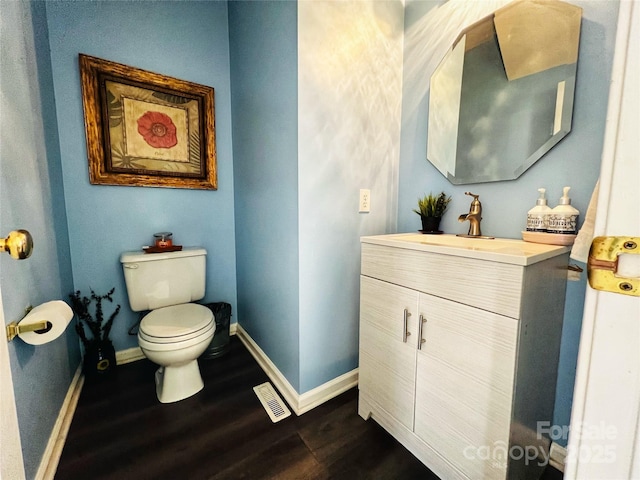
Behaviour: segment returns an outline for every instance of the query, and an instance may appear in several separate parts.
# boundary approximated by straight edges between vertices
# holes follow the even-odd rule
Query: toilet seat
[[[200,337],[210,334],[211,329],[215,329],[214,315],[210,309],[202,305],[190,303],[165,307],[154,310],[142,319],[139,329],[138,338],[146,343],[172,345],[179,348],[187,345],[178,346],[175,344],[194,340],[201,341]]]
[[[201,343],[205,344],[203,351],[210,342],[214,335],[215,331],[215,322],[213,322],[206,328],[198,331],[197,335],[185,340],[176,339],[176,337],[166,339],[162,342],[156,342],[147,340],[141,336],[139,331],[138,338],[138,343],[143,352],[148,357],[147,353],[152,352],[163,352],[167,353],[172,352],[176,352],[190,348]]]

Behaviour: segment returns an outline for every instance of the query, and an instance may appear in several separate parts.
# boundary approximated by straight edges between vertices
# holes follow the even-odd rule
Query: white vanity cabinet
[[[435,237],[406,234],[363,237],[360,314],[359,413],[365,419],[372,417],[444,480],[458,478],[479,480],[537,478],[548,458],[549,441],[537,434],[538,421],[552,421],[566,282],[568,248],[531,244],[515,240],[466,239],[448,235]]]

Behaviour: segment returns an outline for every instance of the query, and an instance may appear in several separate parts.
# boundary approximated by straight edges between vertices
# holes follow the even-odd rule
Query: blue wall
[[[207,289],[204,301],[226,301],[236,308],[234,205],[229,64],[227,2],[79,2],[51,1],[46,4],[61,151],[74,287],[86,293],[91,288],[102,293],[116,286],[115,301],[123,306],[111,332],[116,351],[137,346],[137,339],[126,332],[139,317],[129,309],[119,256],[122,251],[137,250],[151,243],[155,232],[172,231],[175,244],[201,246],[207,249]],[[215,114],[219,189],[215,191],[179,189],[89,185],[78,61],[78,52],[213,87],[215,91]]]
[[[360,264],[360,236],[392,232],[396,229],[397,170],[399,151],[402,85],[403,35],[403,3],[399,0],[298,2],[298,142],[298,159],[300,266],[300,393],[307,392],[357,368],[358,364]],[[370,189],[370,213],[359,213],[359,189]]]
[[[483,207],[482,230],[484,234],[507,238],[520,238],[525,225],[527,212],[535,203],[538,187],[546,187],[550,205],[555,207],[565,185],[571,186],[572,204],[584,215],[599,174],[616,29],[618,1],[571,1],[584,9],[583,13],[572,131],[556,146],[522,176],[514,181],[455,186],[450,184],[439,171],[426,161],[426,151],[428,123],[428,84],[434,63],[433,52],[438,43],[439,30],[426,31],[420,27],[427,24],[442,1],[409,1],[405,13],[405,90],[403,94],[403,117],[401,150],[398,231],[417,231],[420,227],[419,218],[413,211],[418,197],[427,193],[444,191],[453,198],[441,223],[441,228],[447,233],[467,233],[468,225],[457,222],[458,215],[468,212],[471,198],[463,194],[467,190],[480,195]],[[560,425],[569,425],[576,362],[586,283],[584,278],[578,283],[568,283],[554,423]]]
[[[297,6],[295,2],[231,2],[229,6],[234,162],[238,300],[238,313],[242,326],[276,365],[295,389],[299,390],[299,275],[298,216],[297,55]]]
[[[52,80],[44,2],[0,2],[0,42],[2,49],[0,76],[1,100],[0,113],[0,177],[1,233],[4,237],[12,230],[21,228],[29,230],[35,240],[32,257],[17,262],[4,253],[0,257],[0,267],[4,315],[6,323],[23,318],[25,307],[63,298],[72,289],[69,247],[55,113],[56,104],[52,92]],[[26,478],[33,478],[39,466],[41,457],[80,359],[79,345],[74,330],[68,328],[65,334],[51,342],[37,347],[26,344],[18,338],[8,344]]]
[[[306,392],[357,367],[360,252],[360,235],[389,232],[395,228],[397,186],[395,173],[399,141],[402,58],[402,3],[393,0],[385,2],[230,2],[229,7],[234,154],[235,204],[240,322],[299,394]],[[371,188],[373,207],[369,214],[358,214],[358,189]]]

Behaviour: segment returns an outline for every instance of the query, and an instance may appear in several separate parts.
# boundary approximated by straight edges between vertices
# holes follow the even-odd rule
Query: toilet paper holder
[[[21,324],[17,321],[12,322],[6,326],[7,341],[12,341],[15,337],[22,333],[26,332],[30,332],[34,331],[38,333],[45,333],[51,329],[51,323],[46,320],[41,320],[33,323],[25,324]],[[25,309],[25,314],[23,318],[34,308],[30,306]]]

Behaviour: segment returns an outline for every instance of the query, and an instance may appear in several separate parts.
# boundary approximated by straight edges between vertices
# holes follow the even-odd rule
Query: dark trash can
[[[205,306],[212,310],[215,318],[216,328],[214,336],[210,344],[200,358],[206,360],[216,358],[225,354],[229,349],[230,329],[231,305],[224,302],[207,303]]]

